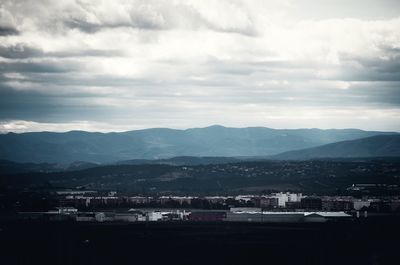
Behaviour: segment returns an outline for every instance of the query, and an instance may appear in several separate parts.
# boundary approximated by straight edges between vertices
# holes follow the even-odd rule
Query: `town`
[[[381,197],[365,196],[359,198],[351,196],[328,196],[306,195],[301,193],[281,192],[259,195],[215,196],[126,196],[120,195],[115,191],[101,192],[93,190],[79,190],[66,189],[55,191],[53,195],[57,198],[58,205],[46,211],[19,211],[15,218],[25,220],[66,221],[89,222],[134,222],[157,221],[219,221],[252,222],[323,222],[335,220],[355,220],[371,216],[395,214],[400,212],[400,196],[394,196]],[[349,188],[358,189],[364,186],[359,184]]]

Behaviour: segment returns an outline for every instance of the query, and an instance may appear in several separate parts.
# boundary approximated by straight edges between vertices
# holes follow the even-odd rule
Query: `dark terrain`
[[[207,223],[140,223],[130,224],[34,223],[0,223],[0,242],[2,246],[2,264],[69,264],[73,265],[86,264],[209,264],[321,264],[395,264],[398,259],[399,218],[393,216],[389,218],[384,217],[352,222],[313,224],[307,223],[286,224],[230,223],[221,222]]]
[[[16,174],[8,173],[0,174],[0,183],[4,190],[19,190],[28,188],[32,190],[48,187],[78,188],[101,190],[115,190],[128,194],[176,194],[180,195],[191,194],[228,194],[259,193],[268,191],[285,190],[324,194],[334,194],[339,195],[345,193],[347,188],[353,184],[364,183],[396,185],[400,185],[400,161],[397,157],[392,159],[377,159],[373,160],[363,159],[288,161],[271,161],[249,162],[189,166],[153,165],[119,165],[101,166],[75,171],[51,172],[33,172]],[[400,191],[396,190],[391,193],[379,195],[391,195]]]

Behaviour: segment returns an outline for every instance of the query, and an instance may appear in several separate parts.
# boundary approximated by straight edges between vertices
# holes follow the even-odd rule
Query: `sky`
[[[111,1],[63,0],[0,0],[0,132],[55,131],[81,130],[92,131],[122,131],[154,127],[183,128],[201,127],[217,124],[233,127],[263,126],[274,128],[358,128],[368,130],[400,131],[400,1],[396,0],[229,0],[115,0]]]

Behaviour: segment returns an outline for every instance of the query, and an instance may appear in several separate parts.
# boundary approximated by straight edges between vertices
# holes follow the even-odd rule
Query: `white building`
[[[147,212],[147,220],[150,221],[157,221],[162,220],[163,217],[161,212],[155,211],[150,211],[152,212]]]
[[[106,218],[106,215],[102,212],[99,212],[95,213],[95,220],[98,222],[104,222]]]
[[[371,202],[367,200],[354,200],[353,203],[353,208],[358,211],[359,210],[363,208],[363,207],[367,207],[367,208],[369,207]]]
[[[300,202],[302,197],[303,197],[301,193],[293,193],[285,192],[287,193],[279,192],[281,193],[276,193],[266,197],[277,198],[278,200],[278,206],[281,207],[285,207],[287,202]]]

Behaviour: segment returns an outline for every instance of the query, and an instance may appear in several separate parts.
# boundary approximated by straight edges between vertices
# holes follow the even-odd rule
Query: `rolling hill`
[[[385,132],[364,131],[355,129],[332,130],[310,129],[274,129],[262,127],[230,128],[216,125],[210,127],[181,130],[158,128],[115,133],[99,133],[80,131],[72,131],[63,133],[45,132],[24,133],[20,134],[12,133],[0,135],[0,159],[9,160],[17,162],[45,163],[70,163],[76,161],[83,161],[95,163],[109,163],[117,161],[140,159],[165,159],[180,156],[215,157],[252,157],[273,155],[288,151],[303,149],[346,140],[351,140],[378,135],[385,135],[391,133]]]
[[[270,157],[274,159],[287,160],[303,160],[321,158],[357,158],[380,157],[400,157],[400,137],[399,133],[394,135],[380,135],[354,140],[344,141],[306,149],[286,152]]]
[[[381,183],[399,185],[400,160],[358,160],[316,160],[294,161],[274,161],[270,160],[255,162],[242,162],[236,163],[187,166],[175,166],[162,164],[114,165],[100,166],[74,171],[44,172],[27,172],[7,174],[0,172],[0,187],[11,192],[18,190],[30,190],[35,191],[45,189],[64,189],[68,188],[94,190],[115,190],[123,194],[161,194],[165,195],[176,194],[185,195],[203,194],[210,195],[259,193],[268,190],[278,190],[283,191],[287,190],[313,193],[318,192],[337,194],[338,189],[343,190],[355,183]]]

